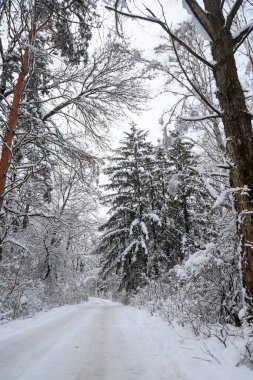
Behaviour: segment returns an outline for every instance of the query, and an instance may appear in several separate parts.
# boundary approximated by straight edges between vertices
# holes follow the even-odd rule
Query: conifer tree
[[[180,237],[180,255],[182,260],[186,254],[192,253],[204,243],[201,240],[201,236],[205,237],[203,230],[206,223],[208,207],[211,204],[207,202],[208,196],[198,176],[193,169],[197,164],[197,159],[192,152],[193,144],[183,139],[179,132],[176,131],[171,133],[171,144],[168,150],[168,155],[173,165],[170,175],[169,186],[169,194],[167,207],[168,213],[173,220],[175,233]]]
[[[150,239],[152,234],[151,226],[159,227],[159,220],[158,216],[153,214],[151,197],[150,193],[152,189],[151,180],[151,168],[153,164],[152,144],[146,141],[147,133],[132,126],[130,133],[126,133],[125,139],[121,142],[121,146],[116,151],[115,157],[111,157],[112,165],[106,169],[105,173],[109,176],[110,182],[105,188],[112,192],[106,196],[106,203],[112,205],[110,211],[110,219],[100,228],[103,232],[102,241],[100,247],[100,253],[105,253],[102,271],[104,276],[115,270],[121,277],[121,288],[130,291],[135,290],[140,286],[144,285],[151,272],[149,256]]]
[[[133,126],[111,159],[112,164],[104,171],[109,177],[109,183],[106,187],[111,193],[105,196],[105,203],[111,207],[109,220],[100,228],[103,233],[99,250],[103,257],[102,274],[105,279],[112,272],[117,273],[121,278],[121,289],[132,291],[145,284],[148,280],[159,278],[170,269],[196,250],[204,247],[204,242],[207,237],[206,230],[206,214],[211,203],[206,201],[207,195],[202,183],[192,168],[197,163],[192,151],[192,144],[182,140],[180,134],[176,132],[171,134],[169,147],[167,151],[161,146],[156,147],[146,141],[147,134]]]

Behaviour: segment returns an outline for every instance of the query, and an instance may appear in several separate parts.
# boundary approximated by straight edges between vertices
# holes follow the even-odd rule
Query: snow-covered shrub
[[[9,242],[5,244],[5,248],[8,255],[4,255],[0,266],[1,282],[1,287],[0,300],[1,304],[0,315],[0,319],[11,319],[21,317],[28,316],[42,309],[43,305],[43,297],[44,291],[43,284],[38,276],[37,269],[38,261],[35,252],[30,252],[26,245],[22,240],[21,236],[16,234],[15,239],[9,239]]]
[[[174,267],[157,282],[152,281],[146,287],[136,294],[132,301],[136,305],[142,305],[148,308],[152,313],[158,312],[169,322],[176,321],[181,324],[191,325],[196,334],[200,331],[201,327],[210,324],[233,324],[237,326],[241,325],[240,316],[240,311],[243,307],[242,302],[242,294],[241,279],[239,269],[239,256],[234,254],[237,250],[236,244],[237,244],[234,232],[235,223],[232,219],[227,229],[213,242],[206,244],[205,248],[196,252]]]
[[[6,235],[4,242],[4,253],[0,267],[1,278],[0,283],[1,288],[0,297],[0,319],[5,320],[29,316],[41,310],[63,305],[87,301],[90,288],[89,279],[96,277],[97,260],[95,255],[90,254],[90,249],[93,243],[89,235],[80,235],[79,239],[70,242],[71,231],[66,221],[59,223],[53,219],[46,219],[42,217],[37,217],[32,219],[29,225],[25,230],[21,227],[14,230],[10,229]],[[73,225],[73,230],[82,227],[77,224]]]

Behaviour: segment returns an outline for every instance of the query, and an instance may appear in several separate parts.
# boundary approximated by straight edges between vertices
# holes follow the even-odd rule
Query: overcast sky
[[[154,48],[162,42],[161,35],[165,35],[165,33],[158,25],[142,21],[125,18],[124,20],[125,30],[128,36],[130,36],[134,47],[136,47],[142,50],[145,57],[155,59]],[[152,140],[157,141],[158,138],[162,138],[162,132],[159,120],[163,112],[171,106],[174,102],[172,96],[168,94],[164,94],[149,102],[149,106],[151,109],[143,112],[142,116],[132,115],[132,119],[140,128],[147,129]],[[165,0],[163,4],[168,24],[174,26],[189,17],[185,9],[183,8],[181,0]],[[162,16],[162,11],[158,1],[154,0],[145,0],[145,3],[158,17]],[[121,138],[123,129],[125,131],[129,129],[129,124],[125,123],[119,132],[115,127],[112,131],[112,137],[113,141],[117,146],[117,141]],[[150,83],[151,88],[155,91],[158,91],[162,86],[162,80],[157,79]],[[139,8],[139,14],[144,10],[143,3],[141,0],[133,1]],[[111,20],[108,16],[109,11],[105,11],[105,15],[106,19],[105,23],[109,25],[113,22],[114,24],[114,14]]]

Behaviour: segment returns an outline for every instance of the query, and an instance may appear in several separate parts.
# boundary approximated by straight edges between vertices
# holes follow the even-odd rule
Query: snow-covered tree
[[[97,257],[93,254],[94,246],[97,242],[96,232],[98,225],[98,221],[96,217],[98,193],[96,186],[96,176],[90,172],[88,185],[85,180],[81,181],[75,170],[62,166],[54,174],[54,187],[51,193],[50,203],[41,204],[39,199],[37,205],[34,200],[30,205],[30,210],[25,219],[26,223],[23,227],[24,214],[16,212],[16,223],[11,217],[8,233],[4,240],[4,246],[9,255],[4,255],[0,266],[1,280],[0,284],[2,292],[0,297],[1,313],[0,319],[8,319],[31,314],[41,309],[68,303],[79,302],[86,299],[88,294],[95,286],[97,274],[98,262]]]
[[[146,283],[146,278],[151,276],[154,268],[151,265],[151,256],[150,243],[154,238],[155,230],[160,227],[160,221],[158,215],[154,213],[154,198],[151,173],[154,162],[153,148],[151,144],[145,140],[148,134],[132,125],[131,132],[125,134],[125,139],[121,142],[121,146],[116,150],[114,156],[110,157],[111,165],[107,168],[105,172],[109,177],[109,183],[106,187],[106,190],[111,192],[105,196],[106,204],[111,205],[110,212],[110,218],[100,229],[104,231],[101,243],[99,247],[99,252],[104,254],[104,259],[102,272],[104,276],[111,271],[117,271],[121,279],[121,287],[129,291],[134,290]]]
[[[189,85],[193,90],[206,104],[208,112],[208,118],[219,118],[222,122],[222,126],[226,139],[226,151],[229,157],[230,185],[234,192],[235,205],[240,221],[237,226],[239,234],[242,238],[241,244],[242,272],[243,284],[246,290],[245,297],[248,319],[252,321],[253,297],[253,224],[252,216],[253,204],[253,168],[252,164],[253,158],[253,141],[251,105],[246,98],[242,82],[237,68],[236,57],[243,44],[252,31],[252,7],[250,3],[239,0],[234,1],[206,0],[201,4],[194,0],[185,0],[183,4],[202,37],[206,41],[205,46],[208,52],[208,56],[200,54],[189,42],[185,41],[185,36],[179,37],[168,24],[166,18],[166,13],[163,7],[162,18],[158,17],[144,2],[144,11],[139,13],[138,4],[127,2],[128,7],[117,1],[110,1],[109,4],[114,4],[114,8],[109,6],[108,9],[115,12],[118,26],[120,15],[147,21],[159,25],[170,38],[177,61]],[[215,93],[219,104],[212,104],[212,100],[206,98],[196,83],[188,74],[192,59],[196,59],[209,68],[215,84]],[[190,60],[183,62],[177,51],[180,47],[190,54]],[[238,16],[242,10],[244,16],[238,30]],[[205,119],[206,115],[199,114],[198,118]],[[247,46],[247,57],[250,57],[250,52]],[[195,71],[196,63],[191,71]]]
[[[178,133],[171,134],[170,147],[166,150],[161,146],[156,147],[146,141],[146,133],[132,126],[131,133],[127,134],[121,145],[110,159],[111,163],[105,172],[109,177],[109,183],[105,188],[112,192],[105,196],[106,204],[110,206],[110,219],[100,228],[103,232],[102,239],[99,250],[104,256],[103,271],[104,276],[112,271],[117,271],[122,278],[122,286],[127,290],[132,290],[145,283],[147,279],[157,279],[197,249],[204,247],[204,243],[207,238],[207,214],[210,207],[210,200],[199,177],[193,169],[197,162],[191,150],[193,145],[184,141]]]

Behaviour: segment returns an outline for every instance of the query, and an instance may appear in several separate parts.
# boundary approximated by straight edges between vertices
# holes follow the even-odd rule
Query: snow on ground
[[[89,302],[78,305],[65,306],[41,313],[30,319],[13,321],[0,326],[0,380],[138,380],[253,380],[253,371],[244,366],[236,367],[232,364],[238,354],[236,347],[231,345],[226,350],[223,344],[214,338],[202,342],[187,330],[183,328],[169,326],[159,318],[150,316],[146,311],[105,300],[92,298]]]

